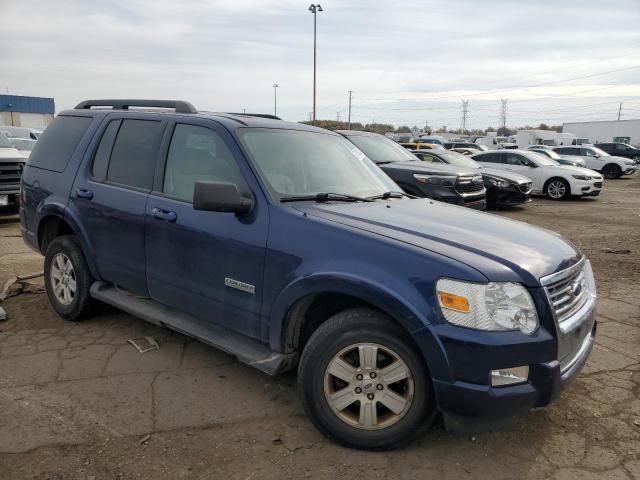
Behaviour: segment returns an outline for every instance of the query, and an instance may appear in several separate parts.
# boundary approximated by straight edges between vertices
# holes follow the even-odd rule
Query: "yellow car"
[[[423,143],[400,143],[401,146],[409,150],[433,149],[435,149],[442,146],[440,146],[435,144]]]

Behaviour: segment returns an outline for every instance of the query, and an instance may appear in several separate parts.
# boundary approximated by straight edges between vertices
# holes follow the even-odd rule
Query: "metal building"
[[[42,130],[53,120],[55,109],[54,99],[45,97],[36,97],[12,95],[5,95],[0,95],[0,126],[17,126],[28,127]]]
[[[640,145],[640,119],[630,119],[628,120],[598,121],[563,123],[563,132],[573,134],[578,138],[587,138],[593,143],[604,142],[617,142],[630,143],[636,145]]]

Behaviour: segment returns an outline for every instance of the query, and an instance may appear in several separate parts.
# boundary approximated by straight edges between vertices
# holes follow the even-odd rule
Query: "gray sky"
[[[318,15],[318,118],[347,118],[347,90],[354,90],[352,121],[403,124],[460,127],[461,99],[469,99],[469,127],[498,126],[500,98],[509,98],[508,126],[581,120],[616,119],[620,100],[624,103],[622,118],[640,118],[640,0],[518,1],[483,0],[425,1],[322,1],[323,12]],[[311,110],[313,20],[306,1],[187,0],[0,0],[0,87],[3,93],[54,97],[58,111],[73,106],[82,99],[116,97],[173,98],[189,100],[200,110],[273,112],[273,83],[278,83],[278,114],[289,120],[306,120]]]

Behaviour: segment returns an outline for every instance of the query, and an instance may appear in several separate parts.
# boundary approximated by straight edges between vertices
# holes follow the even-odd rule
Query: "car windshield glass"
[[[370,159],[377,163],[416,161],[418,159],[405,148],[384,136],[354,135],[349,135],[348,139],[362,151]]]
[[[599,148],[595,147],[590,147],[590,150],[596,154],[600,155],[601,156],[611,156],[610,154]]]
[[[456,152],[441,152],[439,151],[437,156],[442,158],[446,163],[457,166],[461,167],[472,168],[481,168],[480,164],[474,160],[468,157]]]
[[[0,132],[0,148],[10,148],[13,146],[4,134]]]
[[[240,139],[272,194],[276,198],[324,193],[333,193],[364,197],[379,195],[391,191],[403,191],[358,149],[341,136],[298,130],[256,128],[244,128],[239,131]]]
[[[556,166],[561,165],[556,161],[551,159],[540,153],[532,151],[523,152],[523,155],[532,160],[539,165],[544,166]]]
[[[23,151],[31,151],[33,148],[36,142],[35,140],[18,138],[12,138],[10,141],[13,145],[16,148]]]

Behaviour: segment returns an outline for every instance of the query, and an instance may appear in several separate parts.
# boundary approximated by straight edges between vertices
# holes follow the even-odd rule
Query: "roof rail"
[[[93,107],[111,107],[115,110],[127,110],[131,107],[170,108],[175,109],[175,113],[197,113],[197,111],[191,103],[185,101],[171,100],[158,100],[124,99],[105,99],[101,100],[86,100],[79,103],[74,109],[90,109]]]
[[[241,113],[229,112],[225,112],[226,114],[239,116],[258,117],[277,120],[282,120],[281,118],[275,115],[270,114],[254,113]]]

